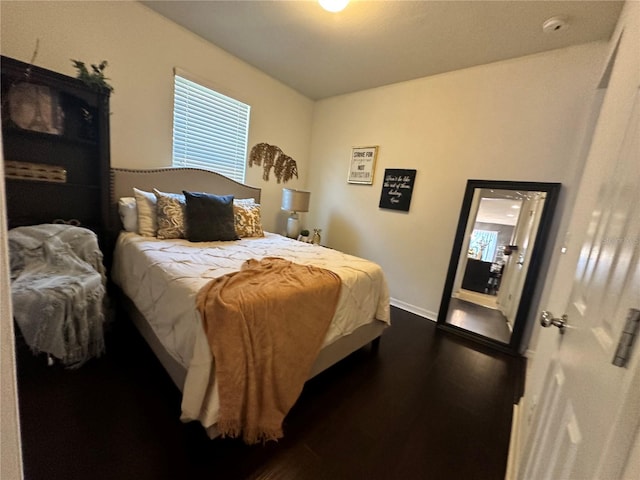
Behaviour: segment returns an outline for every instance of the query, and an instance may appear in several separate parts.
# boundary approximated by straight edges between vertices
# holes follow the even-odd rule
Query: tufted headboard
[[[117,210],[118,198],[133,196],[133,187],[150,192],[154,188],[169,193],[180,193],[184,190],[198,192],[205,192],[220,195],[232,194],[237,198],[254,198],[256,202],[260,203],[261,189],[240,183],[214,172],[192,168],[170,168],[139,170],[116,168],[111,168],[110,183],[110,207],[112,213],[111,230],[115,235],[120,228],[120,222]]]

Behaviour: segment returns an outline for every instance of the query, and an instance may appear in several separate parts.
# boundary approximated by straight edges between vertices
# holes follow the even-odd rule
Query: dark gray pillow
[[[186,201],[185,217],[186,223],[186,236],[188,240],[194,242],[217,241],[229,241],[238,239],[234,224],[233,195],[229,195],[221,196],[205,193],[183,191]]]

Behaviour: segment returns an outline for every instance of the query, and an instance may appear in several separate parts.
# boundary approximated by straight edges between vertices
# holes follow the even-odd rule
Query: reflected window
[[[468,257],[471,258],[481,260],[487,262],[494,262],[497,247],[498,237],[498,231],[477,230],[477,229],[472,232],[469,246]]]

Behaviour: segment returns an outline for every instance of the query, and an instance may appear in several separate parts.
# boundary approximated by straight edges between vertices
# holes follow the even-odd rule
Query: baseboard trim
[[[394,298],[390,298],[390,303],[391,305],[422,317],[431,321],[437,321],[437,316],[438,316],[436,312],[429,311],[420,307],[404,302]]]

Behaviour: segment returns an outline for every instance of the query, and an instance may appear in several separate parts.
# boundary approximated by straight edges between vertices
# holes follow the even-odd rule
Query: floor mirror
[[[463,200],[438,318],[438,327],[513,354],[520,352],[533,295],[539,278],[541,265],[560,189],[559,183],[468,180]]]

